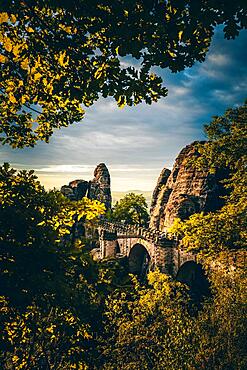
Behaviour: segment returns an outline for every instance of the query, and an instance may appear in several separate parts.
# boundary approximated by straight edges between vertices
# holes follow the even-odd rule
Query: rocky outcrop
[[[105,204],[107,210],[111,208],[112,199],[111,194],[110,179],[110,175],[108,170],[105,164],[104,163],[100,163],[96,168],[94,172],[94,179],[90,182],[89,187],[89,198],[94,199],[96,199]]]
[[[180,153],[176,160],[173,168],[169,176],[166,168],[162,171],[153,195],[151,211],[150,227],[163,231],[170,227],[174,222],[175,218],[186,219],[194,213],[203,211],[205,212],[214,211],[223,205],[223,201],[221,196],[225,194],[221,180],[227,176],[227,171],[223,169],[218,169],[214,174],[210,173],[208,169],[204,168],[199,170],[190,164],[188,160],[194,155],[198,158],[199,154],[196,148],[198,142],[195,142],[190,145],[186,146]]]
[[[71,200],[79,200],[83,198],[83,197],[87,195],[89,186],[89,182],[84,180],[73,180],[67,185],[62,186],[61,189],[62,194],[69,198]]]
[[[152,215],[152,213],[156,206],[159,198],[159,195],[163,188],[164,188],[171,173],[171,170],[164,168],[161,173],[158,179],[157,184],[154,190],[152,195],[150,212]]]
[[[96,168],[94,172],[94,179],[91,181],[87,181],[79,179],[71,181],[69,185],[65,185],[61,187],[61,192],[67,197],[71,200],[79,200],[86,196],[90,199],[98,200],[106,205],[106,209],[110,209],[112,200],[111,194],[110,179],[110,175],[108,170],[105,164],[101,162]]]

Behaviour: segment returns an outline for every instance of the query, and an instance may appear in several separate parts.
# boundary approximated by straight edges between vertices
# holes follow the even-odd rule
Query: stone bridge
[[[161,232],[159,230],[149,229],[132,225],[126,225],[119,223],[112,223],[105,221],[101,221],[98,229],[99,237],[99,248],[97,251],[97,259],[127,257],[129,262],[129,268],[130,272],[139,275],[143,275],[149,270],[153,270],[157,268],[162,272],[169,274],[172,276],[176,276],[179,270],[186,262],[191,261],[195,264],[196,260],[196,256],[191,253],[186,252],[181,249],[177,240],[172,236],[167,233]]]
[[[119,223],[112,223],[105,221],[101,221],[98,228],[99,244],[99,248],[92,251],[94,259],[128,258],[129,271],[141,278],[145,276],[147,272],[158,268],[160,271],[170,275],[177,280],[186,284],[190,287],[190,292],[198,299],[206,295],[210,294],[210,285],[202,267],[195,254],[189,253],[179,246],[179,241],[171,235],[152,229],[148,229],[131,225],[126,225]],[[226,265],[230,272],[235,270],[238,266],[246,266],[247,253],[245,249],[237,252],[233,251],[226,255],[226,261],[217,264],[213,260],[210,264],[210,268],[214,269],[223,268],[225,272]]]

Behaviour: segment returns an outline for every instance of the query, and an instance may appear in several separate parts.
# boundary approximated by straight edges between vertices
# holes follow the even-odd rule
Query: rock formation
[[[171,173],[171,170],[164,168],[161,173],[158,179],[157,184],[154,190],[152,195],[150,212],[152,215],[152,213],[155,208],[156,207],[159,196],[160,193],[166,184],[169,177]]]
[[[94,179],[91,181],[87,181],[79,179],[80,180],[74,180],[69,183],[69,185],[65,185],[61,187],[61,192],[67,197],[71,200],[79,200],[86,196],[91,199],[99,200],[106,205],[106,209],[110,209],[112,200],[111,194],[110,181],[110,175],[108,170],[105,164],[101,162],[96,168],[94,172]]]
[[[194,142],[183,149],[178,156],[172,170],[169,175],[169,170],[163,169],[153,194],[151,209],[150,227],[163,231],[170,227],[173,223],[175,218],[186,219],[194,213],[203,211],[206,212],[213,211],[220,208],[224,203],[221,196],[225,194],[221,180],[225,178],[227,174],[227,170],[219,169],[213,174],[206,168],[199,170],[193,167],[188,161],[193,155],[200,156],[196,149],[196,144],[199,142]]]
[[[94,179],[90,182],[89,187],[89,193],[88,197],[92,199],[96,199],[105,204],[106,208],[106,209],[110,209],[112,201],[110,183],[110,175],[108,170],[105,164],[104,163],[100,163],[96,168],[94,172]]]
[[[61,191],[63,194],[71,200],[79,200],[86,196],[88,189],[88,182],[84,180],[74,180],[70,182],[68,186],[66,185],[62,186]]]

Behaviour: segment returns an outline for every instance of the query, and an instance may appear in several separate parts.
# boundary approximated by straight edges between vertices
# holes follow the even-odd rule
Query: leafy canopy
[[[83,199],[77,202],[70,202],[58,192],[46,192],[32,171],[21,171],[17,172],[7,164],[0,168],[0,289],[0,295],[6,295],[14,302],[19,305],[26,305],[36,297],[51,297],[56,294],[58,284],[67,286],[64,268],[69,269],[70,258],[76,249],[80,255],[84,242],[79,241],[75,244],[70,234],[76,220],[83,217],[89,222],[96,221],[99,216],[104,213],[104,205],[95,200]],[[63,262],[68,259],[65,268]]]
[[[120,201],[115,204],[110,215],[111,220],[119,222],[123,222],[127,224],[132,224],[142,226],[147,226],[149,220],[149,216],[147,208],[147,204],[144,196],[137,194],[133,193],[129,193],[124,196]]]
[[[35,1],[31,0],[19,1],[3,1],[0,10],[0,97],[1,141],[14,147],[33,146],[39,139],[47,142],[55,129],[81,120],[84,115],[84,108],[93,104],[101,96],[111,96],[116,100],[119,107],[135,105],[143,101],[150,104],[167,95],[167,89],[162,86],[162,79],[150,70],[152,66],[168,68],[173,72],[181,71],[186,67],[191,67],[195,61],[204,62],[216,25],[224,24],[224,34],[227,39],[235,38],[241,29],[246,28],[246,2],[242,0],[235,1],[175,0],[160,1],[140,0],[136,1],[124,0],[111,1],[107,0]],[[140,70],[120,62],[125,55],[140,60],[141,64]]]
[[[86,369],[89,362],[94,326],[99,327],[101,295],[107,294],[107,286],[114,277],[108,270],[106,265],[102,272],[87,254],[88,241],[83,238],[76,240],[73,236],[72,229],[78,221],[91,224],[97,222],[98,217],[104,213],[105,209],[104,205],[97,201],[85,198],[77,202],[71,202],[59,192],[55,191],[47,192],[41,185],[32,171],[16,171],[7,164],[0,168],[0,333],[0,341],[1,345],[0,364],[1,369],[13,368],[18,369],[43,369],[47,368],[56,369]]]
[[[162,369],[166,370],[189,369],[215,369],[222,370],[227,368],[245,370],[247,362],[245,334],[246,321],[245,304],[247,296],[246,289],[246,274],[244,270],[244,260],[237,270],[229,272],[224,260],[229,258],[229,251],[224,258],[219,258],[221,269],[215,270],[211,277],[212,288],[215,294],[207,300],[199,311],[191,304],[186,286],[169,278],[168,276],[157,271],[148,273],[148,286],[142,286],[137,282],[127,290],[113,292],[107,300],[104,314],[105,322],[102,341],[100,348],[103,354],[100,358],[101,362],[95,367],[109,370],[119,368],[124,370],[137,369]]]

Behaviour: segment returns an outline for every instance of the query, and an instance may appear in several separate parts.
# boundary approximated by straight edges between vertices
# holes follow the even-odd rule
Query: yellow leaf
[[[20,358],[16,355],[15,354],[12,358],[12,360],[15,364],[19,359]]]
[[[35,30],[31,27],[27,27],[26,30],[28,33],[33,33],[34,31]]]
[[[5,38],[3,42],[3,47],[4,47],[6,51],[10,52],[12,49],[12,43],[10,39],[9,38]]]
[[[181,31],[178,33],[178,37],[181,42],[183,31]]]
[[[122,109],[126,104],[126,98],[124,96],[120,96],[117,103],[118,103],[119,108]]]
[[[100,68],[95,72],[94,76],[97,80],[98,79],[102,76],[103,73],[102,68]]]
[[[17,101],[13,93],[9,93],[9,99],[14,105]]]
[[[25,58],[21,63],[21,68],[26,70],[27,69],[28,69],[29,62],[28,58]]]
[[[11,23],[15,23],[17,19],[15,15],[13,13],[12,15],[11,13],[10,18]]]
[[[0,54],[0,63],[5,63],[7,59],[4,55]]]
[[[40,80],[39,79],[43,76],[39,73],[40,72],[34,74],[34,81]]]
[[[65,27],[64,29],[67,33],[71,34],[69,33],[72,33],[72,29],[69,25],[68,27]]]
[[[8,14],[5,12],[1,12],[0,15],[0,24],[3,23],[7,23],[9,19]]]
[[[27,98],[24,94],[21,98],[21,103],[24,104],[25,104],[25,103],[27,99]]]
[[[22,45],[18,44],[13,46],[13,50],[12,51],[15,56],[18,57],[20,53],[21,46]]]
[[[175,58],[176,56],[176,54],[172,52],[169,50],[168,49],[168,53],[169,53],[171,57]]]
[[[69,58],[68,56],[66,61],[65,62],[66,52],[65,50],[64,52],[60,52],[60,55],[58,59],[59,64],[63,67],[67,65],[69,62]]]

